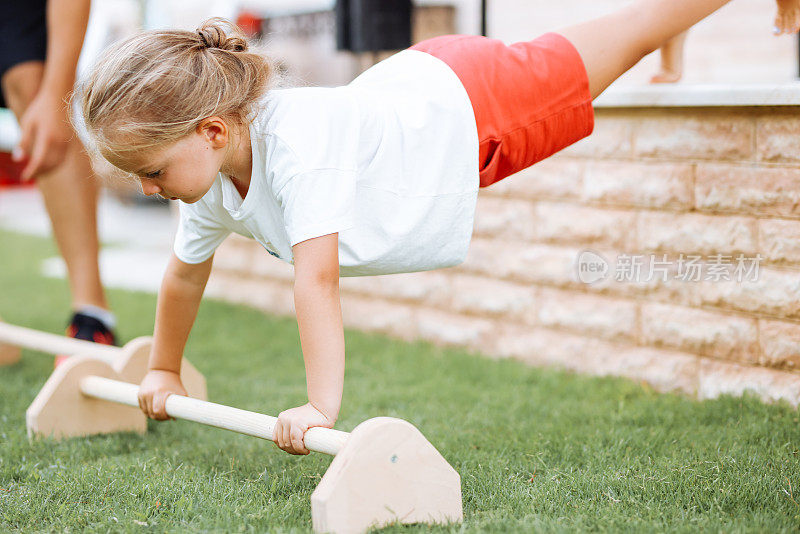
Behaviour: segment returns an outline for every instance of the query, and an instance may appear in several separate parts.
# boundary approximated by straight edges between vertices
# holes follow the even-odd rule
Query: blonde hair
[[[120,42],[107,49],[86,80],[78,88],[73,98],[73,106],[78,107],[80,118],[89,133],[91,148],[107,158],[112,155],[120,156],[178,140],[187,135],[206,117],[219,116],[242,126],[254,110],[254,105],[266,94],[273,69],[270,60],[249,50],[248,42],[237,27],[225,19],[214,18],[206,21],[195,31],[177,30],[159,30],[145,31]]]

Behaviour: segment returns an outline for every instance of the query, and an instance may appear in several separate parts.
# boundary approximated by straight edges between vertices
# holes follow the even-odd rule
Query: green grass
[[[558,371],[530,368],[513,361],[492,361],[462,351],[401,342],[348,330],[345,392],[338,428],[350,431],[360,420],[379,415],[397,416],[413,422],[461,474],[465,515],[464,525],[432,529],[443,532],[548,532],[571,531],[785,532],[800,530],[800,428],[797,411],[786,405],[767,406],[750,396],[698,402],[676,395],[663,395],[624,379],[584,377]],[[21,362],[0,371],[0,531],[107,531],[307,532],[311,529],[309,497],[331,460],[325,455],[294,457],[279,451],[272,443],[182,421],[152,423],[148,435],[120,434],[62,441],[27,441],[24,412],[51,371],[52,359],[26,351]],[[295,321],[271,318],[247,308],[205,301],[186,353],[206,376],[211,400],[269,414],[305,402],[304,371]],[[55,251],[48,241],[0,232],[0,316],[11,322],[53,332],[62,332],[69,302],[64,282],[38,276],[40,261]],[[110,298],[119,317],[123,341],[152,331],[155,296],[112,290]],[[429,526],[393,526],[386,531],[429,531]]]

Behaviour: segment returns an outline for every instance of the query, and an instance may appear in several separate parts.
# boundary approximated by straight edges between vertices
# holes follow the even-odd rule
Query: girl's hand
[[[159,420],[173,419],[166,414],[165,405],[167,397],[173,393],[179,395],[188,396],[186,391],[181,382],[179,374],[171,371],[161,370],[149,370],[139,386],[138,395],[139,406],[147,417]]]
[[[281,412],[278,416],[278,420],[275,426],[273,440],[279,448],[290,454],[305,455],[310,452],[304,445],[303,438],[306,431],[312,427],[332,428],[335,422],[330,420],[327,416],[315,408],[311,403]]]

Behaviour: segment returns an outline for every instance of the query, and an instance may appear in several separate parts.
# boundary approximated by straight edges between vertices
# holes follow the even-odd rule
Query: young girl
[[[338,415],[343,387],[345,347],[339,299],[338,277],[417,271],[456,265],[464,260],[470,242],[477,191],[589,135],[593,127],[592,99],[639,60],[720,7],[729,0],[641,0],[612,14],[509,46],[497,40],[473,36],[445,36],[427,40],[372,67],[347,86],[335,88],[301,88],[266,91],[270,69],[264,58],[250,52],[241,36],[227,34],[220,20],[209,21],[196,31],[149,31],[116,45],[105,54],[82,89],[82,115],[97,150],[116,167],[137,176],[145,194],[180,200],[181,216],[172,256],[159,293],[150,370],[139,387],[140,408],[151,418],[166,419],[165,400],[172,393],[185,395],[177,370],[211,269],[214,250],[231,231],[256,239],[270,254],[295,265],[294,298],[307,378],[308,403],[279,413],[274,442],[287,453],[308,454],[302,439],[309,426],[333,427]],[[799,0],[779,0],[779,23],[784,30],[795,32],[800,24]]]

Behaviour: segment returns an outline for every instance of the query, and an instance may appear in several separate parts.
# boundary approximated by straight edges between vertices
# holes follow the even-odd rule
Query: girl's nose
[[[144,195],[149,196],[162,192],[161,188],[152,181],[147,179],[141,179],[141,184],[142,190]]]

